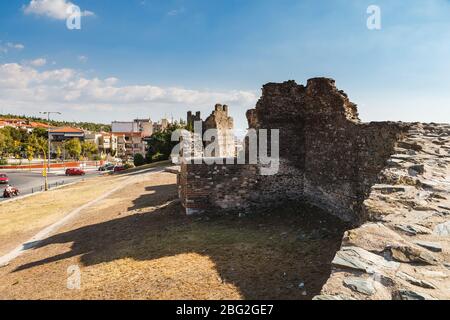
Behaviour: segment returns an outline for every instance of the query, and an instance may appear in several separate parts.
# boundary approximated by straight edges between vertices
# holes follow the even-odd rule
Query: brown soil
[[[149,175],[148,181],[135,184],[87,210],[75,221],[44,241],[37,247],[13,261],[10,265],[0,269],[0,298],[5,299],[310,299],[318,293],[330,274],[330,263],[339,247],[345,226],[316,208],[288,205],[282,209],[273,209],[243,217],[237,215],[190,217],[183,214],[178,201],[174,175],[165,173]],[[81,268],[81,290],[67,290],[68,266],[77,265]]]

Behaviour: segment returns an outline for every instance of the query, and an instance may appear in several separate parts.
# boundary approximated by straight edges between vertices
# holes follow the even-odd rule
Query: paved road
[[[42,177],[42,173],[38,172],[20,171],[14,172],[5,172],[8,176],[10,180],[10,185],[11,185],[20,189],[22,195],[31,194],[29,193],[41,191],[41,186],[43,190],[44,182],[44,178]],[[74,182],[91,177],[97,176],[101,173],[94,171],[87,171],[86,176],[82,177],[78,176],[68,177],[64,175],[64,172],[60,171],[53,173],[49,173],[48,179],[50,187],[54,187],[56,183],[61,184],[65,184]],[[0,203],[3,199],[3,191],[5,187],[4,185],[0,185]]]

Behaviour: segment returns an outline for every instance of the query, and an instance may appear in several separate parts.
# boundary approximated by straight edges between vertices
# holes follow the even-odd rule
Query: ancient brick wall
[[[207,165],[185,165],[183,175],[195,172],[198,181],[181,180],[180,183],[195,185],[198,193],[202,193],[202,201],[197,203],[203,208],[222,208],[221,197],[245,194],[233,203],[235,208],[257,205],[265,206],[277,201],[294,200],[309,201],[347,220],[358,222],[364,221],[362,205],[376,179],[379,172],[383,169],[395,146],[407,128],[405,124],[386,122],[364,124],[359,120],[356,105],[352,103],[344,92],[337,89],[334,80],[323,78],[310,79],[305,87],[292,81],[279,84],[269,83],[263,87],[263,93],[255,108],[246,112],[250,128],[257,129],[280,129],[280,168],[278,174],[271,176],[260,176],[257,166],[227,166],[228,175],[213,175]],[[197,206],[187,190],[182,196],[186,197],[185,204],[188,208]],[[250,188],[243,177],[250,177],[255,174],[254,183]],[[236,181],[242,183],[236,188]],[[218,183],[221,188],[214,188]],[[251,167],[251,173],[246,172]],[[188,203],[190,196],[192,201]]]
[[[258,169],[256,165],[244,165],[232,164],[234,165],[221,164],[209,165],[203,162],[202,164],[186,163],[181,163],[181,170],[178,176],[178,183],[180,198],[187,214],[193,214],[201,211],[219,209],[226,210],[249,207],[257,183],[258,175]]]

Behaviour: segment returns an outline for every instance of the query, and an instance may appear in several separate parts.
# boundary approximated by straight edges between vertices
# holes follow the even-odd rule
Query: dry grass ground
[[[102,194],[118,186],[124,178],[122,177],[112,176],[95,178],[46,193],[41,193],[34,196],[8,203],[0,204],[0,256],[13,249],[45,227],[57,221],[69,212],[98,197]]]
[[[75,221],[44,241],[35,249],[12,261],[10,265],[0,269],[0,298],[5,299],[309,299],[318,292],[330,274],[330,262],[339,247],[344,227],[336,221],[326,224],[324,214],[316,209],[293,207],[256,213],[250,217],[218,216],[188,217],[182,213],[177,199],[176,176],[168,173],[150,174],[147,181],[137,183],[88,209]],[[81,270],[81,288],[77,290],[67,290],[68,268],[77,264]],[[333,225],[332,229],[324,229],[324,225]],[[312,215],[318,215],[320,219],[311,219]],[[301,287],[301,283],[305,284],[306,291]]]

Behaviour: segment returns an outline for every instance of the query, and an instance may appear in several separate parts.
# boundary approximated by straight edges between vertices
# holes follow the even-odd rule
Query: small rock
[[[391,167],[401,168],[402,166],[401,164],[405,161],[398,159],[389,159],[387,162],[388,166]]]
[[[369,273],[373,273],[375,271],[385,269],[392,270],[396,270],[399,268],[400,264],[396,262],[386,260],[385,258],[367,251],[358,247],[343,247],[336,255],[332,263],[334,266],[343,267],[364,271]]]
[[[405,232],[411,235],[424,234],[431,234],[433,231],[425,227],[417,225],[396,225],[395,227],[400,230]]]
[[[411,175],[420,174],[424,174],[425,170],[425,166],[422,164],[417,164],[419,165],[414,165],[410,167],[409,166],[409,170]]]
[[[362,248],[370,252],[374,252],[379,253],[384,252],[386,248],[391,246],[404,244],[405,242],[401,236],[396,232],[390,229],[384,225],[380,223],[367,223],[356,229],[347,231],[344,237],[344,243],[349,246],[354,246]]]
[[[443,250],[441,245],[437,243],[422,241],[417,241],[416,244],[433,252],[442,252],[442,250]]]
[[[438,235],[439,236],[446,237],[450,236],[450,221],[446,221],[448,222],[438,225],[434,230],[434,234]]]
[[[423,263],[431,265],[437,265],[438,263],[437,259],[431,254],[421,249],[409,246],[398,246],[394,247],[391,247],[390,250],[393,259],[401,262],[412,263],[416,262],[417,263]]]
[[[437,300],[432,297],[426,294],[420,293],[414,291],[408,290],[398,290],[394,295],[397,300]]]
[[[422,280],[417,279],[403,272],[398,272],[397,275],[400,278],[414,285],[422,287],[428,289],[436,289],[436,286],[435,286],[429,282]]]
[[[373,186],[373,190],[377,190],[384,194],[389,194],[401,192],[405,192],[406,190],[406,188],[401,186],[387,185],[380,185],[382,184]]]
[[[422,270],[418,272],[421,273],[424,277],[429,278],[439,278],[444,279],[448,278],[448,275],[442,272],[437,271],[423,270]]]
[[[371,281],[355,277],[349,277],[351,278],[347,278],[344,280],[344,284],[351,289],[360,293],[367,295],[373,295],[376,291]]]

